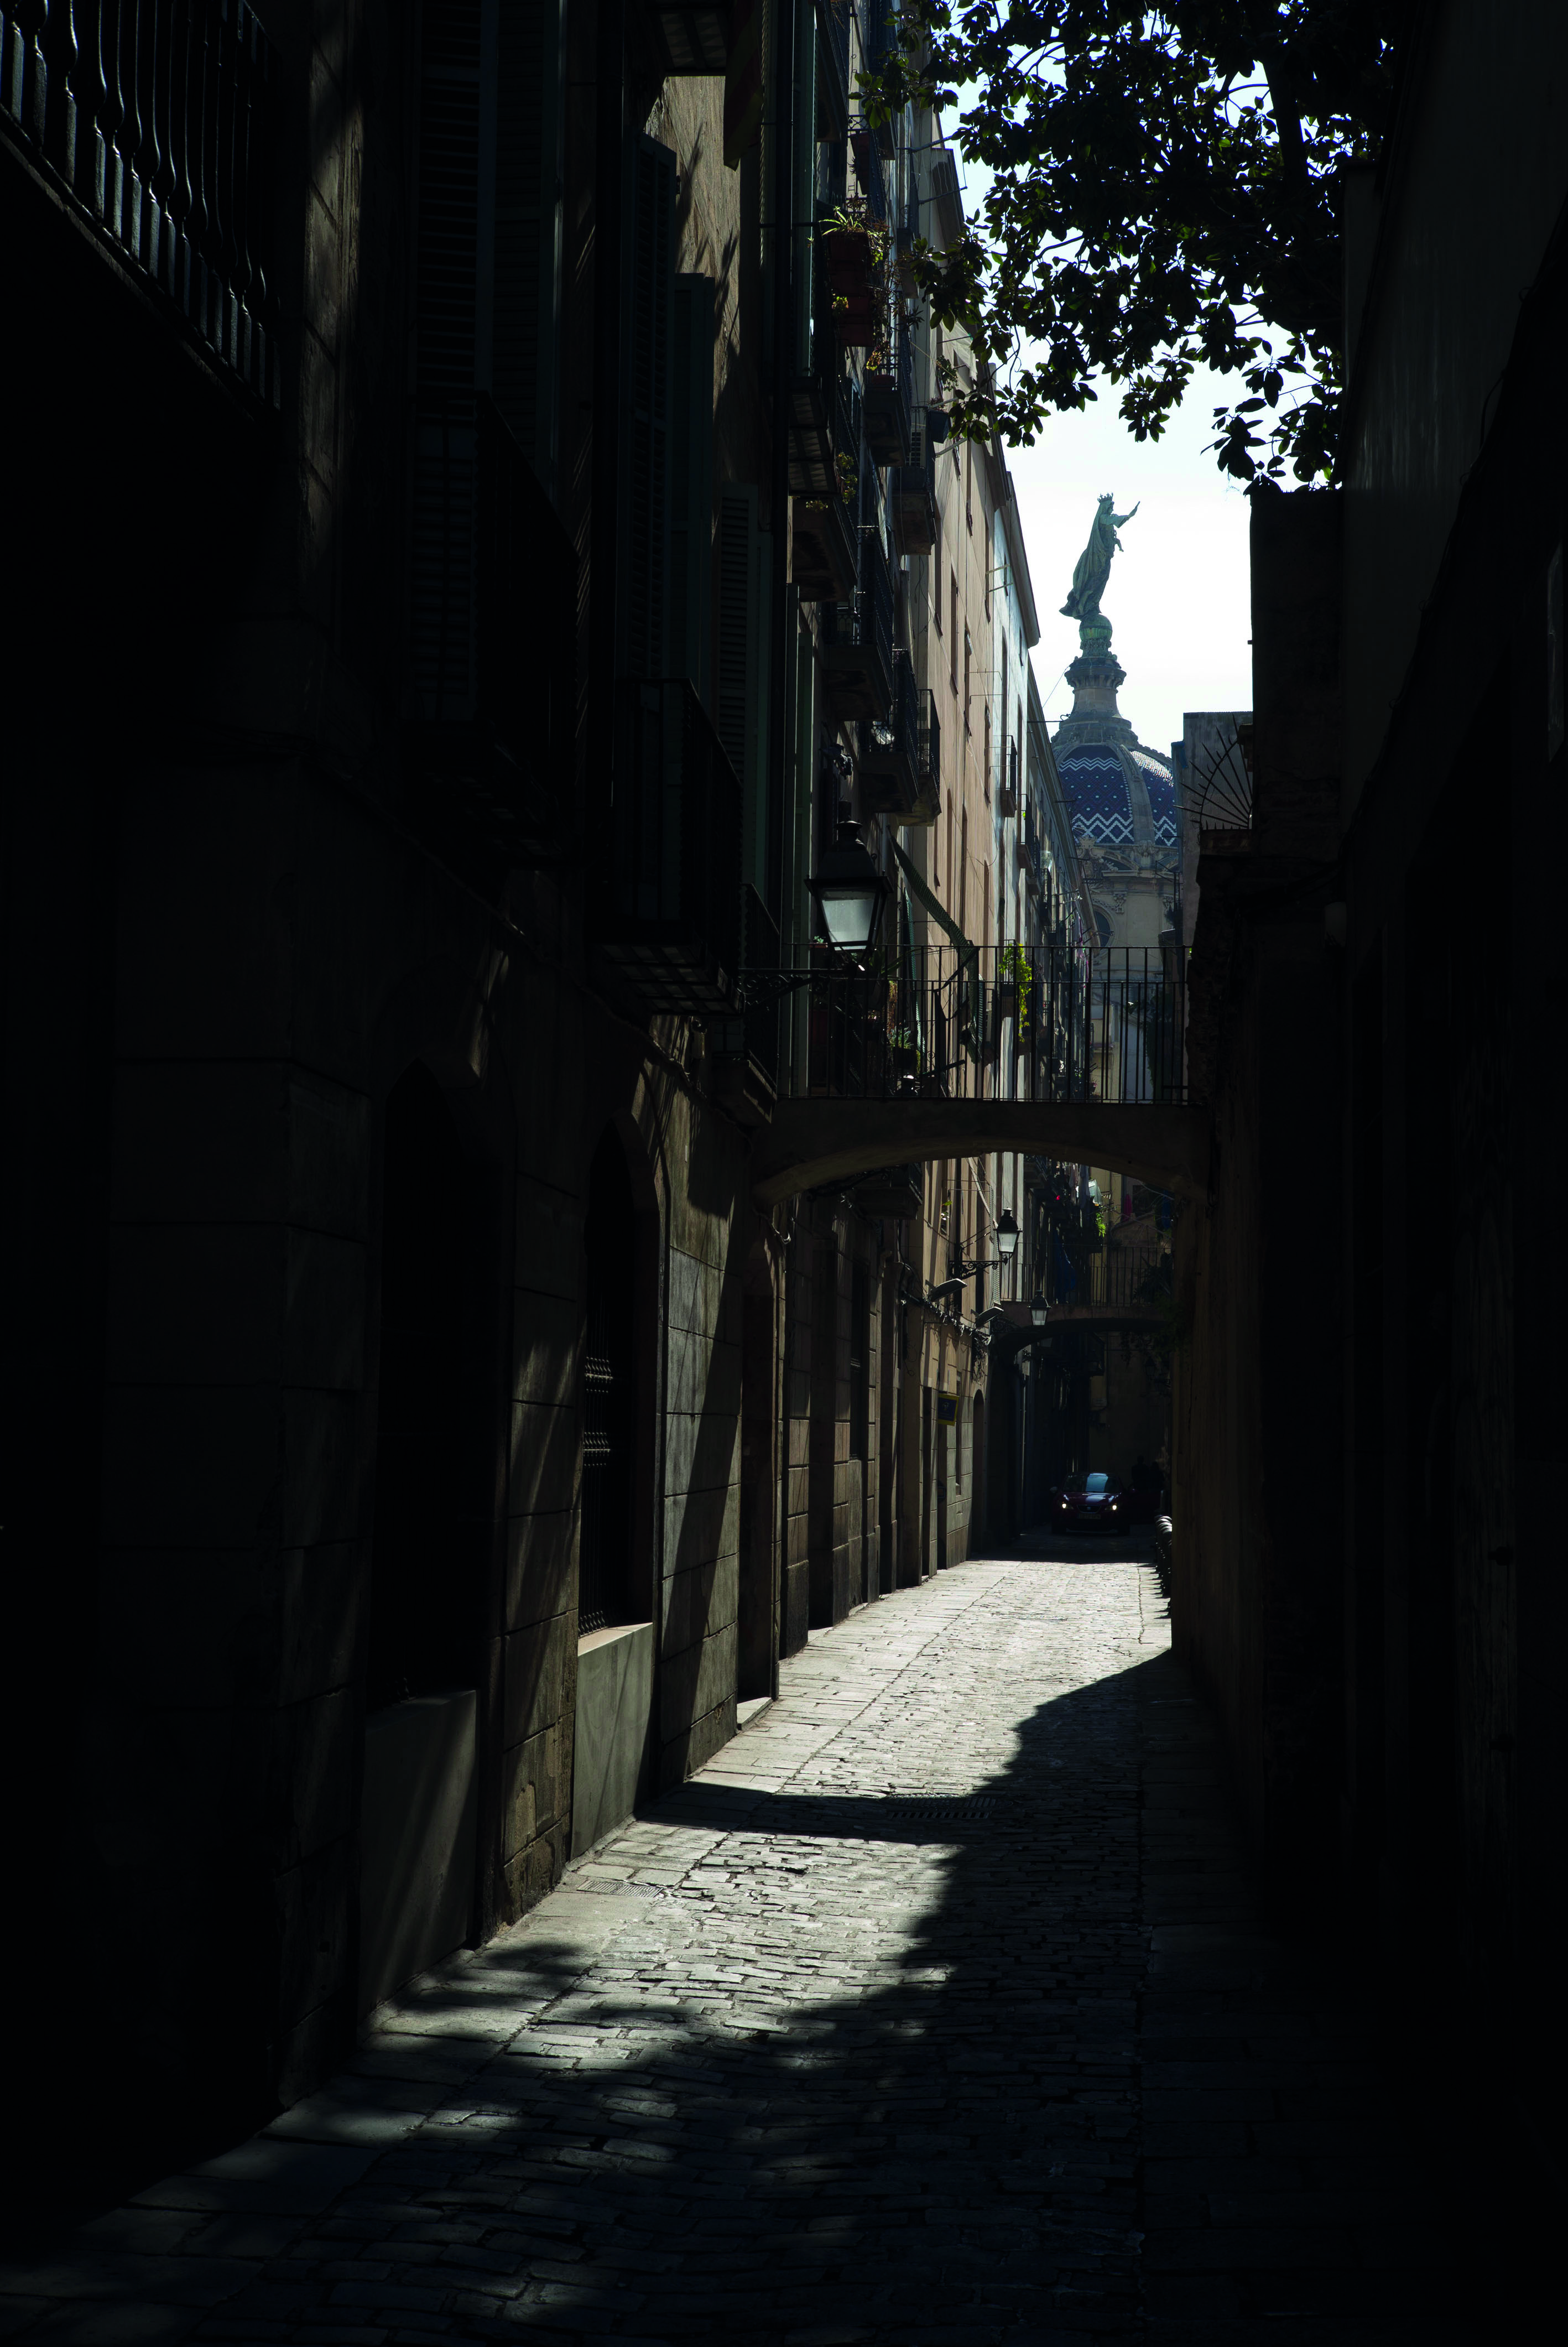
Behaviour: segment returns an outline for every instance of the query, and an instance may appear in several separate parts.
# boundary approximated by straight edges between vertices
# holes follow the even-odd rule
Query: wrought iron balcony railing
[[[1045,1254],[1039,1290],[1053,1307],[1064,1312],[1087,1309],[1106,1313],[1145,1314],[1153,1321],[1171,1298],[1171,1256],[1155,1247],[1105,1245],[1091,1252],[1062,1243],[1059,1236]]]
[[[875,73],[887,61],[896,41],[896,25],[892,0],[866,0],[862,19],[866,70]],[[876,137],[884,153],[891,157],[896,151],[897,122],[889,118],[876,125]]]
[[[819,647],[828,699],[838,718],[890,719],[893,692],[893,603],[891,576],[878,533],[871,529],[862,533],[861,584],[856,602],[823,603],[819,610]]]
[[[246,0],[0,0],[0,121],[30,149],[36,165],[216,357],[251,390],[275,405],[281,397],[276,329],[278,286],[272,245],[278,67],[272,46]]]
[[[936,823],[941,810],[940,724],[935,694],[928,690],[918,692],[919,722],[918,768],[916,815],[910,819],[927,825]]]
[[[907,654],[895,659],[893,704],[887,719],[863,719],[859,728],[858,759],[863,805],[867,812],[881,815],[902,825],[916,816],[920,784],[920,699]]]
[[[852,598],[856,586],[857,540],[854,504],[844,497],[835,483],[819,496],[794,498],[792,509],[792,578],[805,600],[839,602]]]
[[[687,680],[627,680],[619,682],[604,883],[589,894],[593,940],[651,1012],[675,1012],[706,1020],[734,1010],[741,948],[742,803],[739,784],[705,710]]]
[[[915,428],[910,434],[907,457],[895,467],[889,486],[895,518],[904,549],[911,553],[930,554],[935,545],[937,521],[934,453],[923,432]]]
[[[1177,1104],[1184,1099],[1182,979],[1177,958],[1156,949],[1046,950],[1029,957],[1019,950],[916,944],[876,954],[856,966],[825,947],[791,969],[742,971],[741,999],[747,1007],[794,992],[808,1005],[810,1048],[795,1071],[812,1093],[863,1098],[997,1096],[1002,1040],[1009,1030],[1024,1061],[1019,1083],[1007,1082],[1006,1097],[1063,1103]]]
[[[867,444],[877,465],[902,466],[910,455],[913,407],[913,347],[909,329],[902,317],[895,317],[885,348],[871,353],[865,377],[865,428]]]

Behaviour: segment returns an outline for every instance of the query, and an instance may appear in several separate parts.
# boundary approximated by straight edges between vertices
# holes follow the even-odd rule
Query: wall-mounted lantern
[[[852,820],[840,819],[836,842],[821,858],[817,873],[807,884],[817,901],[828,938],[835,948],[858,958],[869,952],[890,890],[886,880],[863,846]]]

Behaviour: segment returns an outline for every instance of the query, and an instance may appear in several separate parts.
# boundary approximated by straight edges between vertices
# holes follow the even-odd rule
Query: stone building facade
[[[210,7],[219,128],[210,181],[169,171],[187,130],[177,78],[117,123],[98,106],[95,6],[2,27],[0,186],[14,266],[4,415],[18,449],[5,617],[18,693],[5,724],[8,1187],[10,1526],[23,1686],[9,1724],[31,1784],[15,1853],[42,1925],[112,1916],[112,1944],[66,1930],[21,2090],[62,2111],[90,2081],[98,2158],[157,2173],[198,2137],[306,2092],[400,1980],[523,1911],[612,1823],[715,1751],[810,1627],[966,1552],[984,1348],[969,1318],[928,1308],[938,1211],[905,1176],[759,1212],[748,1165],[774,1102],[813,1086],[825,953],[811,883],[844,815],[889,886],[889,934],[917,920],[893,839],[982,938],[992,898],[986,575],[999,480],[990,451],[932,453],[940,374],[896,251],[954,199],[926,123],[863,124],[853,76],[889,31],[876,5],[735,11],[728,48],[692,47],[694,11],[570,0],[428,0],[414,39],[384,11],[280,0],[264,25]],[[948,692],[931,603],[956,562],[972,648],[968,707]],[[976,1239],[974,1185],[958,1183],[944,1243]],[[931,1402],[962,1395],[944,1472]],[[58,2051],[90,1997],[92,2044]]]

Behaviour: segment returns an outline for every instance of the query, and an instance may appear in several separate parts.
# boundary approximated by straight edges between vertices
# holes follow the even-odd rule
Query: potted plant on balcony
[[[886,224],[868,219],[863,206],[846,202],[825,217],[817,235],[825,272],[831,293],[834,324],[841,343],[846,347],[868,347],[875,339],[877,314],[885,301],[887,237]]]

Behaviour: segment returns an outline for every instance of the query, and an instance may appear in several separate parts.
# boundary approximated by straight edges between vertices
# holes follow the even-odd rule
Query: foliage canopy
[[[863,88],[873,112],[913,101],[956,113],[958,147],[992,173],[980,220],[953,250],[917,249],[916,275],[939,319],[966,326],[979,361],[979,382],[951,388],[954,427],[1029,443],[1050,412],[1083,407],[1101,374],[1122,386],[1121,412],[1137,439],[1158,437],[1199,364],[1240,376],[1246,395],[1215,414],[1217,461],[1240,479],[1333,477],[1343,367],[1339,177],[1347,165],[1374,158],[1384,138],[1392,100],[1392,41],[1404,12],[1400,0],[905,0],[900,48]]]

